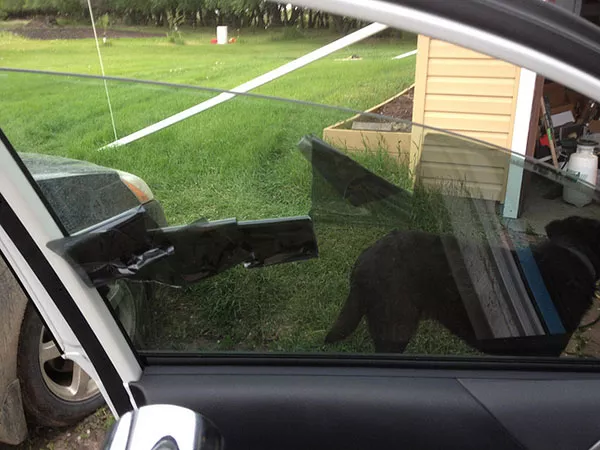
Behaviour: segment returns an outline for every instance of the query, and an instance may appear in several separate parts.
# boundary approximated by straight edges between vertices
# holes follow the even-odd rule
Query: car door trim
[[[600,77],[600,66],[596,63],[600,57],[600,31],[599,27],[551,2],[525,0],[461,0],[461,5],[459,9],[454,2],[434,0],[389,0],[392,4],[401,5],[459,22],[480,29],[485,25],[485,31],[500,36],[511,36],[511,40],[541,52],[547,52],[550,48],[553,55],[575,67],[596,77]],[[514,33],[516,27],[520,30]],[[573,47],[578,49],[575,53]]]
[[[139,351],[147,366],[214,366],[218,367],[229,366],[294,367],[361,367],[436,370],[480,370],[484,372],[492,371],[541,372],[547,371],[558,372],[572,372],[600,374],[600,361],[586,358],[565,357],[559,358],[540,357],[474,356],[465,357],[440,355],[430,356],[395,354],[372,354],[316,353],[268,353],[208,353],[196,354],[183,352],[174,354],[166,352]]]
[[[81,357],[83,365],[88,359],[92,364],[88,366],[96,369],[96,380],[110,399],[115,413],[120,414],[134,407],[123,384],[138,379],[141,374],[141,367],[134,353],[97,290],[87,287],[66,261],[54,254],[45,247],[45,242],[65,235],[42,201],[21,161],[4,133],[0,129],[0,166],[5,170],[0,182],[0,250],[17,278],[66,353]]]
[[[38,294],[41,286],[48,295],[48,299],[52,301],[68,321],[69,326],[75,338],[65,339],[65,327],[48,326],[49,320],[42,320],[54,333],[61,334],[61,347],[65,349],[65,354],[71,356],[79,355],[84,361],[88,359],[92,364],[92,368],[103,368],[102,372],[96,371],[95,381],[100,379],[99,385],[103,386],[115,410],[121,415],[131,409],[129,395],[123,386],[123,382],[102,346],[55,272],[41,253],[33,240],[6,201],[0,193],[0,238],[2,242],[0,253],[22,287],[23,291],[35,305],[42,318],[50,316],[57,318],[45,307],[43,313],[31,293],[34,287],[30,282],[27,287],[20,281],[25,277],[23,264],[20,265],[20,271],[15,270],[16,260],[11,261],[6,253],[14,255],[15,251],[19,252],[39,283]],[[8,239],[14,246],[12,252],[7,241]],[[85,361],[81,366],[89,373],[89,367],[85,367]],[[57,332],[57,328],[62,331]]]
[[[169,403],[193,409],[213,421],[223,434],[228,448],[294,449],[365,448],[513,448],[539,450],[550,448],[590,448],[600,436],[597,425],[600,378],[597,374],[462,370],[397,370],[392,368],[338,367],[148,367],[139,382],[132,383],[132,391],[140,405]]]

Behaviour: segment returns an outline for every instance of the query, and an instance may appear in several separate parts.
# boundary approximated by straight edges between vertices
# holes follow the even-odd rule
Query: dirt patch
[[[414,86],[403,95],[398,97],[373,111],[374,114],[379,114],[397,119],[412,121],[412,115],[414,99]]]
[[[61,429],[41,427],[36,429],[30,430],[30,436],[26,441],[16,448],[26,450],[50,449],[55,450],[70,450],[74,449],[89,450],[98,450],[102,449],[105,438],[110,426],[114,423],[114,419],[107,407],[103,407],[76,425],[70,428]]]
[[[414,99],[414,87],[408,90],[404,95],[397,97],[376,109],[371,112],[371,113],[393,118],[399,120],[396,122],[392,122],[392,131],[401,132],[411,132],[412,128],[411,124]],[[380,119],[372,116],[361,116],[356,120],[362,122],[370,122],[389,123],[390,121],[384,118]]]
[[[35,20],[30,22],[24,26],[15,28],[9,31],[15,34],[29,39],[42,40],[58,40],[81,39],[88,39],[94,37],[91,25],[88,27],[66,27],[58,26]],[[109,39],[120,38],[136,38],[161,37],[165,34],[142,32],[131,30],[107,30],[106,35]],[[99,38],[104,36],[103,30],[97,30]]]

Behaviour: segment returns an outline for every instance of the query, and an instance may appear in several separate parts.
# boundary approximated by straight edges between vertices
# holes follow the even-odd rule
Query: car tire
[[[28,303],[21,327],[17,359],[18,373],[20,381],[23,405],[29,422],[44,426],[57,427],[69,426],[83,419],[103,405],[104,399],[92,379],[76,364],[71,361],[62,359],[53,337],[40,318],[33,304]],[[114,292],[115,286],[120,290],[122,299],[113,304],[117,316],[126,315],[121,321],[132,340],[138,344],[141,339],[138,327],[142,325],[138,319],[146,299],[146,290],[142,284],[119,281],[104,295],[110,303],[110,292]]]
[[[68,426],[81,420],[93,412],[105,402],[96,386],[93,395],[82,395],[81,401],[76,399],[78,395],[74,395],[72,401],[58,395],[50,388],[44,373],[44,364],[40,362],[42,352],[40,343],[44,342],[49,350],[55,349],[57,357],[47,362],[56,364],[55,371],[58,377],[63,370],[66,379],[69,373],[82,372],[80,368],[71,361],[62,360],[52,337],[44,325],[32,303],[28,303],[21,328],[17,362],[23,405],[26,414],[29,421],[38,425],[54,427]],[[82,376],[87,377],[84,372]]]

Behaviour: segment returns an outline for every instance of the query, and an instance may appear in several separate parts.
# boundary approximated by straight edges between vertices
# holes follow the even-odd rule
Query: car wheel
[[[70,425],[89,415],[104,403],[103,399],[96,383],[74,362],[63,359],[50,331],[45,327],[32,303],[28,303],[21,327],[18,357],[18,370],[22,393],[23,405],[29,420],[39,425],[57,427]],[[126,331],[134,340],[138,340],[136,329],[140,305],[145,295],[144,285],[133,285],[121,280],[109,286],[105,294]]]

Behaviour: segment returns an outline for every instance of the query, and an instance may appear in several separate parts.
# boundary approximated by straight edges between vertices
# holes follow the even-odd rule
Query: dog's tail
[[[351,289],[350,293],[340,312],[339,316],[327,335],[325,339],[325,343],[333,343],[344,339],[354,332],[360,322],[365,312],[362,306],[361,297],[356,289]]]

